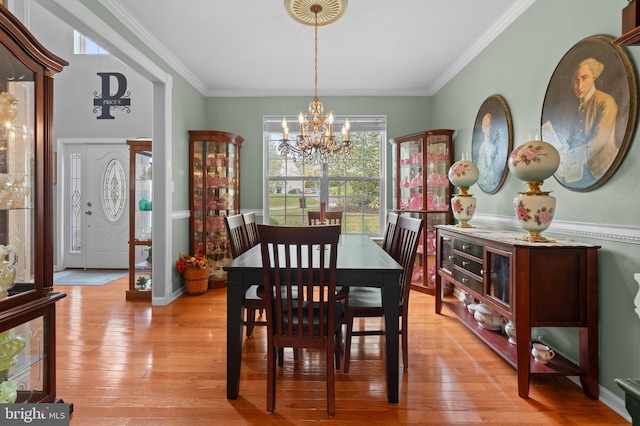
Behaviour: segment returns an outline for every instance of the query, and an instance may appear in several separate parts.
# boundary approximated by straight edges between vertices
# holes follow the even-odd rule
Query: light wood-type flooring
[[[326,406],[323,356],[318,352],[302,351],[299,363],[294,363],[291,350],[285,351],[285,364],[278,377],[276,407],[274,414],[266,413],[266,350],[265,327],[258,327],[252,338],[244,340],[240,395],[237,400],[226,400],[226,289],[210,290],[202,296],[183,296],[168,306],[152,307],[148,301],[125,301],[127,282],[125,278],[101,287],[56,286],[56,290],[69,295],[57,303],[57,396],[75,405],[70,425],[155,425],[290,425],[313,424],[357,425],[438,424],[552,425],[556,424],[601,425],[630,424],[601,402],[588,399],[576,384],[564,377],[534,377],[528,399],[518,398],[516,371],[450,315],[434,315],[434,297],[414,291],[411,295],[409,325],[410,340],[409,369],[399,369],[399,404],[387,404],[383,357],[383,336],[354,337],[350,373],[336,372],[336,416],[328,419]]]

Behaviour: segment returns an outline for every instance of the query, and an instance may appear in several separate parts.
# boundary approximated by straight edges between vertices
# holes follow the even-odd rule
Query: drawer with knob
[[[463,252],[471,256],[481,259],[483,258],[483,245],[456,238],[454,241],[454,248],[456,251]]]
[[[469,290],[478,294],[478,295],[482,295],[483,284],[481,280],[479,280],[471,275],[460,269],[456,268],[453,273],[453,279],[463,286]]]
[[[483,267],[482,262],[479,262],[460,255],[455,253],[454,258],[454,264],[458,267],[464,269],[481,278],[483,274]]]

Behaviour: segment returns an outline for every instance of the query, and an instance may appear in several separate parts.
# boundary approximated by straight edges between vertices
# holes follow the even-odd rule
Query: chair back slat
[[[391,251],[395,230],[399,214],[395,213],[388,213],[387,220],[387,224],[384,237],[382,248],[388,253],[392,252]]]
[[[253,247],[259,243],[257,227],[256,216],[254,212],[253,212],[243,214],[244,222],[247,234],[249,247]]]
[[[325,224],[337,224],[341,225],[342,221],[343,211],[325,211]],[[321,211],[308,211],[308,224],[312,226],[321,224]]]
[[[403,268],[400,280],[401,304],[406,304],[408,301],[411,279],[420,235],[423,224],[423,219],[400,215],[397,219],[397,223],[395,228],[392,246],[390,254]]]
[[[230,243],[232,256],[234,258],[245,252],[250,248],[242,213],[237,215],[227,216],[225,218],[225,224],[227,231],[227,237]]]

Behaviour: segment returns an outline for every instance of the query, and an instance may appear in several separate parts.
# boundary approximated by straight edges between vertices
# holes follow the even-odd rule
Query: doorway
[[[146,135],[152,137],[154,146],[153,187],[154,198],[152,219],[154,244],[153,257],[159,261],[153,261],[153,275],[154,279],[152,305],[167,305],[181,295],[181,288],[179,284],[173,284],[172,278],[175,274],[173,263],[174,255],[172,241],[172,220],[188,220],[188,213],[181,215],[172,215],[171,202],[173,183],[171,179],[171,165],[172,105],[173,79],[172,74],[159,66],[132,45],[86,7],[77,2],[41,0],[33,0],[66,24],[79,31],[100,45],[108,47],[109,52],[151,82],[153,86],[150,104],[153,110],[152,130]],[[64,268],[65,247],[63,220],[57,217],[64,218],[64,202],[59,181],[54,202],[54,222],[55,260],[56,271]],[[60,145],[61,138],[57,138],[57,155],[62,156]],[[62,170],[60,157],[56,162],[58,170]],[[113,16],[119,16],[114,10],[110,9]],[[104,3],[105,7],[109,8],[109,3]]]
[[[129,235],[128,192],[129,158],[128,147],[124,140],[79,140],[62,140],[58,149],[61,182],[57,183],[59,192],[60,214],[59,240],[62,250],[64,268],[107,269],[113,268],[128,269],[128,241]]]

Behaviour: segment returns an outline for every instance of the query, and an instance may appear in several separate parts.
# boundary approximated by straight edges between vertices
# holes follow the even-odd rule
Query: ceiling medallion
[[[285,7],[290,16],[296,21],[302,24],[310,26],[321,26],[330,24],[341,18],[347,9],[347,0],[285,0]]]

